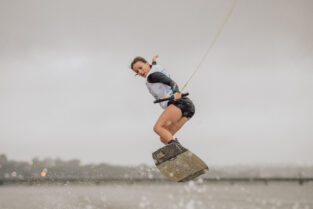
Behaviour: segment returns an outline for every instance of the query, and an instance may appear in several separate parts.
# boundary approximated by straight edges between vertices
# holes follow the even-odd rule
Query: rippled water
[[[212,183],[191,182],[180,184],[163,184],[151,183],[129,184],[77,185],[50,185],[18,186],[0,186],[0,208],[3,209],[98,209],[131,209],[135,208],[160,209],[238,209],[242,208],[247,209],[313,209],[313,183],[307,183],[301,186],[295,183],[269,183],[268,185],[255,183],[247,184],[242,183],[231,185],[232,184],[220,183],[216,184]]]

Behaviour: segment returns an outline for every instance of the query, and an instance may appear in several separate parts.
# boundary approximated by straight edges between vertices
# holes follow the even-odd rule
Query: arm
[[[150,74],[147,79],[148,79],[148,82],[153,83],[162,83],[166,85],[171,86],[172,90],[173,88],[174,93],[179,92],[179,89],[177,84],[170,78],[164,74],[160,72],[155,72],[151,74]]]
[[[152,63],[155,63],[156,65],[156,60],[159,56],[157,53],[152,59]]]

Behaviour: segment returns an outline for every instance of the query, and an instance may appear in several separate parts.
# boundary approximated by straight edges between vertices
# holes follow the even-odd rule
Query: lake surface
[[[296,183],[270,183],[267,185],[259,183],[240,183],[231,185],[226,183],[205,183],[198,181],[178,184],[164,183],[113,184],[102,184],[98,185],[84,184],[52,185],[8,185],[0,186],[0,208],[3,209],[104,209],[136,209],[140,208],[153,209],[260,209],[313,209],[313,183],[306,183],[301,186]]]

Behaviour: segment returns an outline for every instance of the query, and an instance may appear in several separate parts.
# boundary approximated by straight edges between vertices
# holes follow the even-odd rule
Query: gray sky
[[[77,158],[85,162],[105,162],[124,165],[153,164],[151,153],[162,146],[152,127],[163,109],[153,103],[153,97],[149,94],[143,78],[134,77],[129,67],[131,60],[139,54],[150,60],[156,52],[160,55],[158,62],[164,66],[181,88],[197,65],[216,33],[232,4],[231,0],[156,1],[136,0],[132,1],[100,0],[85,1],[81,0],[51,1],[34,0],[22,1],[0,0],[0,152],[15,160],[30,160],[34,157],[43,158],[47,157],[67,159]],[[239,0],[231,17],[214,47],[197,73],[186,88],[196,106],[196,114],[177,135],[183,145],[200,156],[210,165],[261,164],[284,163],[313,164],[313,93],[313,0],[265,0]]]

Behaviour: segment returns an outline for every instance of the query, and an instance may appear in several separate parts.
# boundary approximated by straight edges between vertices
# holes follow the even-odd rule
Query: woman
[[[177,143],[180,144],[177,139],[174,139],[174,134],[194,115],[195,111],[194,105],[190,99],[182,96],[176,83],[171,79],[169,74],[165,70],[164,68],[156,63],[156,59],[158,58],[158,54],[152,58],[152,65],[148,62],[142,57],[137,57],[132,61],[131,65],[131,69],[138,75],[142,77],[146,78],[146,84],[150,92],[154,97],[155,99],[159,99],[163,97],[167,97],[173,95],[175,99],[168,101],[164,101],[159,104],[164,110],[158,119],[153,129],[160,137],[160,139],[165,145],[173,143]]]

